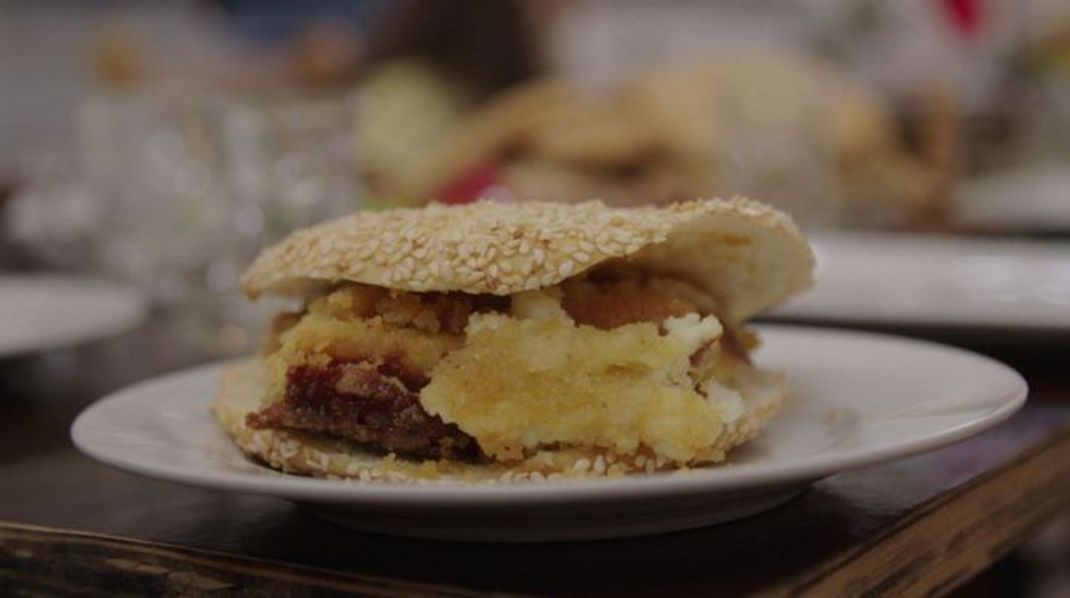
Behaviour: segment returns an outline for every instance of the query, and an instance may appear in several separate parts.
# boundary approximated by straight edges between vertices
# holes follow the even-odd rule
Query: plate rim
[[[59,274],[30,272],[28,273],[8,273],[0,276],[0,284],[11,283],[54,283],[98,290],[105,290],[123,296],[128,300],[129,313],[123,318],[118,318],[107,326],[98,325],[87,331],[82,331],[77,334],[46,335],[33,342],[13,347],[5,347],[0,343],[0,359],[8,359],[38,354],[60,349],[75,347],[88,342],[116,337],[135,328],[147,319],[149,308],[147,299],[132,287],[103,278],[88,276],[71,276]]]
[[[928,327],[949,330],[974,330],[998,332],[1040,332],[1060,334],[1070,333],[1070,320],[1053,320],[1048,322],[995,320],[975,317],[963,312],[900,315],[883,312],[855,313],[841,309],[816,309],[807,302],[798,303],[793,299],[759,316],[764,321],[778,323],[808,325],[818,327],[838,324],[919,327]],[[943,234],[910,234],[886,232],[863,232],[827,231],[811,235],[811,241],[818,251],[818,286],[821,282],[821,244],[847,246],[852,249],[864,246],[873,252],[874,242],[884,249],[902,247],[906,245],[938,247],[947,255],[952,254],[969,258],[969,252],[962,249],[1036,254],[1032,257],[1064,258],[1070,250],[1070,242],[1057,242],[1010,238],[965,238]],[[1013,309],[1007,308],[1007,313],[1015,313]]]
[[[70,436],[75,447],[85,455],[114,468],[157,479],[205,488],[269,495],[296,501],[371,506],[420,506],[451,507],[539,505],[570,503],[604,499],[609,493],[616,500],[637,500],[689,494],[730,492],[804,484],[842,472],[908,457],[960,442],[1005,421],[1025,404],[1029,388],[1023,377],[1011,367],[991,357],[962,348],[920,339],[883,333],[797,325],[763,324],[756,326],[763,335],[777,331],[911,345],[952,353],[1000,370],[1015,386],[1014,394],[1004,398],[999,406],[984,416],[923,437],[901,442],[842,451],[791,464],[774,464],[744,470],[734,469],[726,477],[718,466],[684,475],[661,474],[526,484],[470,484],[454,482],[419,484],[361,483],[350,480],[335,480],[298,476],[267,469],[262,473],[192,469],[187,467],[148,465],[97,447],[84,434],[96,411],[106,403],[127,400],[144,388],[219,370],[239,360],[218,361],[144,380],[111,393],[86,407],[71,424]]]

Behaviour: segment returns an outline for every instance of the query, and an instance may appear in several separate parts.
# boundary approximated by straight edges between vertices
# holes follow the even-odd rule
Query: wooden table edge
[[[814,569],[766,591],[764,595],[858,595],[866,593],[940,594],[948,592],[985,568],[1070,503],[1070,426],[1064,426],[1041,442],[994,469],[930,501],[890,529]],[[462,588],[325,569],[231,553],[103,534],[0,521],[0,583],[29,576],[43,589],[61,590],[66,579],[67,568],[95,569],[95,574],[108,573],[146,588],[153,583],[181,593],[198,593],[215,589],[304,589],[380,596],[425,595],[473,596],[485,593]]]
[[[437,596],[480,596],[484,593],[443,585],[415,582],[311,567],[229,553],[103,534],[0,521],[0,587],[5,578],[41,586],[45,589],[64,590],[66,568],[73,566],[96,567],[94,572],[113,582],[124,577],[142,588],[155,583],[179,595],[194,594],[223,590],[311,590],[377,596],[410,596],[415,594]],[[104,589],[117,590],[122,586],[109,585]],[[52,581],[40,576],[57,575]],[[70,562],[72,558],[81,559],[80,564]]]
[[[764,596],[810,595],[820,596],[897,595],[943,595],[982,571],[1070,505],[1070,426],[1064,426],[1047,439],[996,468],[929,502],[890,529],[876,535],[866,543],[847,551],[814,571],[763,592]]]

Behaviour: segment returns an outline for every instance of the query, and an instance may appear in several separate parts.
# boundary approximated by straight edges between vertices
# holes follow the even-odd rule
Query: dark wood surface
[[[307,593],[356,592],[369,595],[450,594],[484,591],[530,594],[678,594],[682,593],[859,595],[901,591],[920,594],[948,592],[985,568],[1070,504],[1070,375],[1057,353],[992,346],[986,348],[1023,370],[1036,392],[1026,410],[999,428],[964,443],[918,457],[838,475],[821,482],[786,505],[753,518],[701,530],[635,539],[562,544],[503,545],[412,540],[354,532],[314,518],[289,503],[267,497],[219,493],[137,477],[101,466],[73,451],[66,432],[76,412],[100,395],[135,380],[204,360],[206,354],[178,341],[159,318],[138,332],[83,347],[0,364],[0,594],[50,595],[58,593],[156,594]]]

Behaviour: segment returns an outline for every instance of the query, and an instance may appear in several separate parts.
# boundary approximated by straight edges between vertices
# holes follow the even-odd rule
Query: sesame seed
[[[605,460],[602,455],[598,455],[595,459],[592,469],[596,475],[603,475],[606,470],[606,464]]]
[[[263,252],[241,279],[242,287],[253,296],[300,280],[351,281],[406,290],[428,289],[430,279],[438,290],[474,293],[492,292],[504,294],[555,284],[598,261],[641,251],[646,245],[670,240],[673,232],[699,218],[721,214],[758,219],[762,225],[798,240],[797,230],[786,216],[744,198],[692,201],[663,208],[609,208],[594,200],[577,204],[477,202],[463,206],[431,205],[425,208],[359,213],[296,232],[279,244]],[[510,279],[511,271],[520,274]]]

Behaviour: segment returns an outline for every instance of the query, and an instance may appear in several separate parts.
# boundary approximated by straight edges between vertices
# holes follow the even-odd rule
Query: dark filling
[[[289,429],[317,432],[354,441],[369,449],[419,458],[481,460],[484,456],[475,440],[454,425],[426,412],[419,401],[419,392],[429,381],[424,373],[407,368],[396,358],[336,361],[325,367],[295,366],[287,372],[285,397],[246,417],[248,424],[255,429]],[[657,321],[697,310],[692,305],[656,292],[638,289],[628,293],[594,293],[581,296],[566,296],[563,307],[578,322],[606,330],[637,321]],[[506,311],[509,306],[509,298],[488,295],[464,296],[465,303],[460,317],[452,317],[450,294],[429,293],[421,297],[422,303],[439,305],[438,316],[447,329],[462,328],[470,311]],[[749,363],[746,349],[732,330],[725,329],[721,343],[722,351],[739,362]],[[709,349],[708,345],[695,352],[691,359],[693,365],[698,363]],[[284,323],[291,326],[300,316],[292,315]],[[613,274],[607,274],[604,282],[613,282]],[[460,325],[448,326],[455,319]]]
[[[322,368],[303,366],[291,368],[287,374],[286,393],[282,400],[248,416],[248,424],[254,428],[287,428],[318,432],[349,439],[376,450],[423,458],[478,459],[481,453],[474,439],[455,426],[427,413],[419,403],[418,392],[428,381],[422,374],[405,370],[396,360],[387,360],[377,364],[369,362],[336,362]]]
[[[425,375],[406,368],[396,359],[387,359],[379,362],[335,362],[325,367],[297,366],[288,371],[285,397],[260,411],[248,414],[247,423],[257,429],[292,429],[318,432],[348,439],[380,452],[392,452],[417,458],[479,460],[484,457],[476,441],[453,424],[447,424],[437,416],[427,413],[419,402],[419,392],[429,381]],[[732,330],[726,329],[721,339],[723,350],[739,362],[750,363],[746,351]],[[709,348],[708,344],[694,353],[690,359],[694,365]]]

